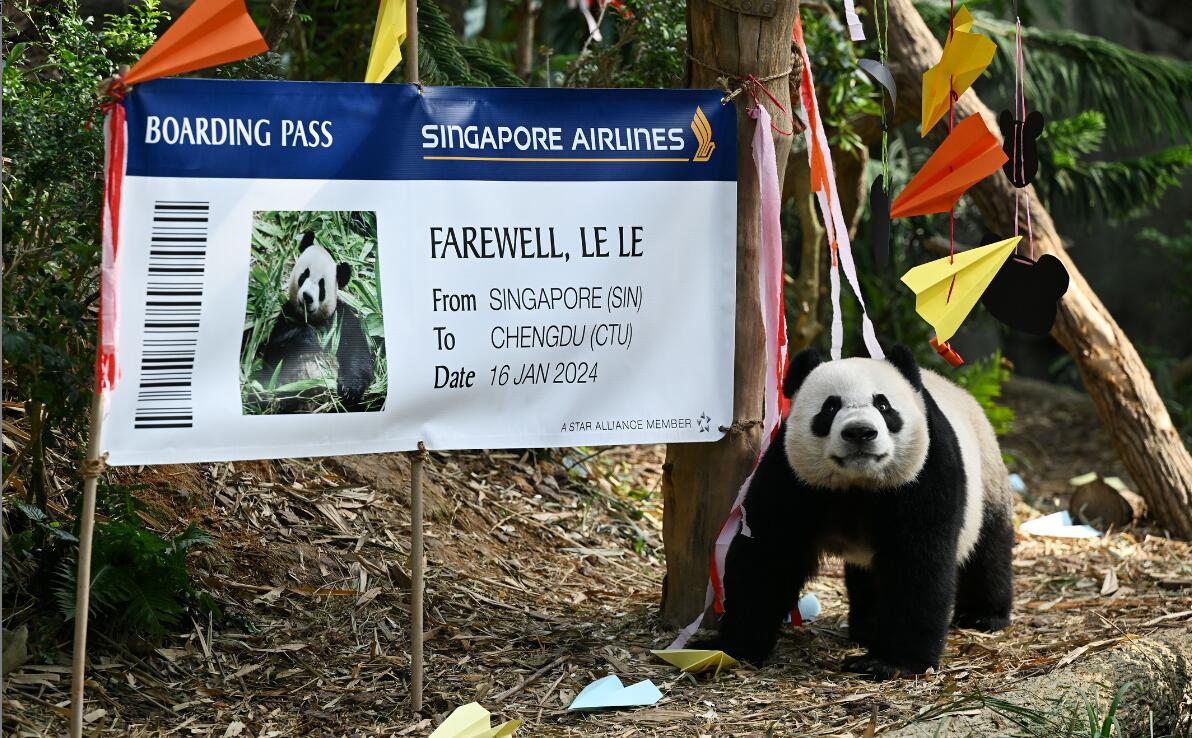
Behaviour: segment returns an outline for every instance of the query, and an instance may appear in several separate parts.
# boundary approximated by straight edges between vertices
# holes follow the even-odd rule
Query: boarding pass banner
[[[106,399],[102,437],[109,464],[171,463],[411,450],[422,440],[430,450],[714,441],[731,420],[735,299],[736,119],[717,91],[419,88],[413,86],[173,79],[139,85],[126,96],[126,161],[120,197],[116,342],[120,377]]]

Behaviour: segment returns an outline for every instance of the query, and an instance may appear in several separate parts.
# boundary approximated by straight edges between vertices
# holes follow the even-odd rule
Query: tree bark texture
[[[1169,415],[1138,352],[1087,283],[1065,249],[1051,217],[1032,189],[1027,187],[1036,253],[1054,255],[1063,263],[1071,278],[1069,289],[1060,302],[1058,316],[1051,335],[1073,358],[1085,387],[1095,403],[1101,422],[1110,434],[1124,464],[1147,503],[1156,522],[1182,538],[1192,538],[1192,459]],[[889,0],[889,66],[898,86],[898,122],[917,119],[921,105],[922,73],[939,61],[942,47],[909,0]],[[1016,190],[1000,171],[974,185],[968,192],[990,228],[1007,235],[1014,232]],[[971,89],[956,101],[956,120],[980,113],[993,134],[1002,140],[994,114]],[[1023,207],[1019,216],[1019,233],[1027,235],[1027,210]]]
[[[281,41],[289,27],[293,17],[297,0],[273,0],[270,4],[270,13],[264,35],[264,39],[271,50],[276,50],[277,45]]]
[[[759,251],[759,203],[758,182],[752,158],[753,122],[745,110],[753,101],[746,91],[734,97],[738,120],[737,151],[736,331],[734,353],[734,421],[724,438],[714,444],[673,444],[668,446],[663,481],[664,514],[663,527],[667,574],[663,590],[662,616],[669,625],[686,625],[703,609],[713,542],[730,509],[738,489],[750,470],[758,452],[761,427],[765,358],[757,279]],[[798,0],[780,0],[774,18],[738,14],[703,0],[692,0],[687,9],[690,55],[700,61],[690,63],[690,86],[698,88],[720,87],[717,77],[754,75],[761,80],[792,68],[790,34],[798,8]],[[764,85],[787,111],[791,110],[788,80],[784,75]],[[783,176],[792,138],[774,133],[779,179]],[[757,93],[779,126],[789,129],[789,114],[779,111],[761,92]]]

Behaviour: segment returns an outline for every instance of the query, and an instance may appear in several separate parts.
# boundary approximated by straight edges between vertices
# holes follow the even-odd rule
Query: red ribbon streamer
[[[118,249],[120,206],[125,154],[125,110],[123,105],[124,89],[122,81],[117,79],[107,91],[108,99],[99,105],[105,116],[105,153],[104,186],[102,205],[102,245],[98,331],[98,346],[96,364],[96,392],[112,390],[120,374],[116,357],[116,303],[118,276],[116,264]]]

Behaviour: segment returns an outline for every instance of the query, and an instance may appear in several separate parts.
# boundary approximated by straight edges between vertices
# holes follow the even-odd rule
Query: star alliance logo
[[[700,433],[705,433],[709,431],[711,418],[705,413],[701,411],[701,415],[697,419],[698,428]]]

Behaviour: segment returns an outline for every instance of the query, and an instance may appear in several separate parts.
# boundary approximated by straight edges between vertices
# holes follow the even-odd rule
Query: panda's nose
[[[845,426],[841,431],[841,435],[844,440],[856,444],[860,444],[869,442],[876,438],[878,434],[877,429],[870,425],[863,423],[855,423]]]
[[[305,293],[302,295],[304,303],[309,306],[313,305],[314,301],[313,296],[309,293]]]

